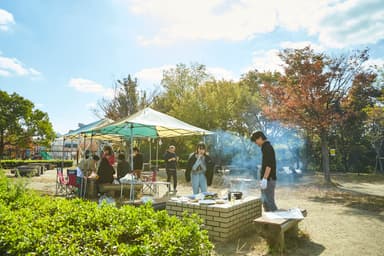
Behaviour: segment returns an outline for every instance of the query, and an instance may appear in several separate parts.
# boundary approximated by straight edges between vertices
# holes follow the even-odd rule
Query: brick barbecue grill
[[[261,216],[261,202],[260,198],[254,197],[245,197],[244,199],[236,200],[233,204],[229,201],[224,204],[204,205],[197,203],[174,201],[170,201],[166,203],[166,209],[170,215],[182,216],[184,211],[198,214],[204,221],[204,227],[208,232],[211,239],[215,241],[227,241],[251,230],[255,219]]]

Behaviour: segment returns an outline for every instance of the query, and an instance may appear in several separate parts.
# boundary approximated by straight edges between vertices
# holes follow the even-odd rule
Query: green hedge
[[[181,219],[169,216],[165,211],[155,212],[150,205],[139,207],[125,206],[118,208],[108,205],[99,206],[95,203],[84,201],[79,199],[69,200],[58,198],[42,197],[25,190],[25,186],[21,183],[13,183],[0,172],[0,255],[210,255],[213,246],[208,239],[207,232],[200,229],[202,222],[197,216],[186,216]]]
[[[53,164],[51,165],[61,166],[61,165],[63,161],[61,160],[0,160],[0,167],[7,169],[15,168],[16,167],[27,164],[34,163]],[[64,167],[69,167],[73,166],[73,161],[71,160],[64,160]]]

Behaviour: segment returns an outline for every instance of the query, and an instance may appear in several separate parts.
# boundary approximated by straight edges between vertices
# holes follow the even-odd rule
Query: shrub
[[[64,163],[64,167],[70,167],[73,165],[73,161],[71,160],[63,160],[65,161],[59,160],[0,160],[0,167],[7,169],[15,168],[16,167],[27,164],[34,163],[38,163],[49,164],[59,166],[61,166],[63,162]]]
[[[79,199],[69,200],[58,198],[42,197],[27,190],[22,183],[14,184],[0,173],[0,255],[209,255],[213,247],[208,238],[207,232],[200,229],[201,221],[197,216],[185,216],[180,219],[170,216],[164,211],[155,212],[150,204],[137,208],[130,206],[125,206],[118,208],[108,205],[99,206],[93,202],[83,201]]]

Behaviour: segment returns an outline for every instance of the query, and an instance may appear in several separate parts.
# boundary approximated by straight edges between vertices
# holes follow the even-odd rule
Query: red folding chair
[[[71,195],[75,195],[78,188],[77,179],[77,170],[69,170],[68,168],[67,173],[67,178],[66,191],[66,195],[67,197]]]
[[[56,195],[63,194],[65,193],[65,196],[67,193],[67,183],[68,183],[65,177],[64,176],[63,172],[63,168],[60,167],[60,168],[55,169],[57,170],[56,177]]]

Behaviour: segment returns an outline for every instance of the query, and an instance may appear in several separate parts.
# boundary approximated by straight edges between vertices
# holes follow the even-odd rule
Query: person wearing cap
[[[176,154],[176,147],[172,145],[171,145],[166,152],[163,157],[166,165],[167,182],[170,182],[172,177],[173,180],[173,192],[177,192],[177,163],[179,158],[178,157]]]
[[[193,194],[198,194],[201,192],[207,192],[207,186],[212,184],[214,164],[213,161],[207,153],[206,150],[206,145],[201,142],[197,146],[196,151],[189,156],[186,172],[185,175],[187,182],[191,181],[192,183]]]
[[[274,196],[275,194],[276,178],[276,164],[275,153],[274,149],[271,144],[267,139],[263,132],[260,131],[253,133],[251,137],[251,141],[260,147],[262,152],[262,163],[260,179],[260,184],[263,207],[265,211],[276,211],[277,209]]]

